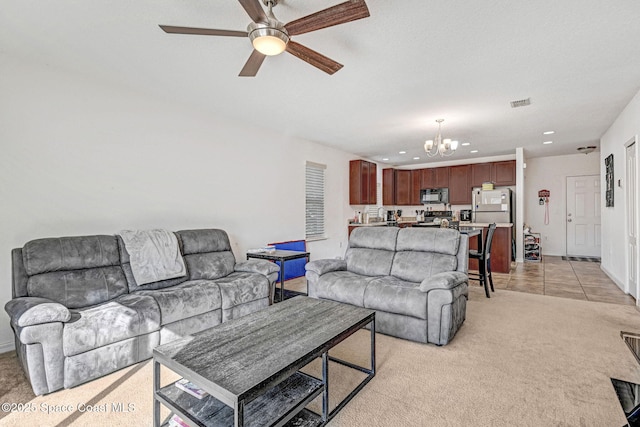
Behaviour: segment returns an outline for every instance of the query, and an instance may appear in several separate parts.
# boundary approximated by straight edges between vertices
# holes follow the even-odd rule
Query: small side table
[[[285,266],[286,261],[295,259],[306,258],[308,263],[311,254],[308,252],[284,250],[276,250],[268,252],[246,253],[247,259],[253,258],[258,259],[262,259],[272,261],[280,261],[280,299],[276,302],[276,294],[274,289],[272,300],[273,303],[284,301],[284,288]],[[295,292],[296,295],[307,295],[303,293]]]

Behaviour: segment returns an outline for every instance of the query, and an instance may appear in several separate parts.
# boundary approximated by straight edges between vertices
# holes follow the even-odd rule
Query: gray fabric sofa
[[[279,270],[278,265],[263,260],[236,262],[226,231],[216,229],[179,231],[175,233],[187,271],[187,276],[141,285],[137,284],[131,270],[128,252],[119,236],[101,235],[39,239],[28,242],[23,247],[12,251],[13,299],[5,305],[15,335],[16,349],[19,359],[36,396],[75,386],[152,357],[152,348],[182,336],[198,332],[223,322],[269,306],[271,291]]]
[[[464,321],[468,291],[468,237],[452,229],[443,229],[380,227],[359,227],[352,232],[344,259],[329,259],[312,261],[306,265],[306,275],[308,282],[309,296],[341,302],[376,310],[376,331],[409,340],[440,345],[448,344]]]

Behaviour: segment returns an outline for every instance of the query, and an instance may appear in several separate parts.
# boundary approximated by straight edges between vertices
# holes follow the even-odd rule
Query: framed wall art
[[[614,207],[614,173],[613,154],[611,154],[605,158],[605,171],[606,191],[605,195],[606,203],[606,207]]]

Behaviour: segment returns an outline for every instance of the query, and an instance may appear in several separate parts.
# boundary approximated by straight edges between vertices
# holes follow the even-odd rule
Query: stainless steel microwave
[[[420,200],[422,204],[444,204],[449,203],[449,193],[448,188],[434,188],[432,189],[424,189],[420,190]]]

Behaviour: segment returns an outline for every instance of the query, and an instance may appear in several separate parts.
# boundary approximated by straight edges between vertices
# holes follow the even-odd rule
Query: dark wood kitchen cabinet
[[[479,163],[471,165],[471,187],[481,187],[484,182],[490,182],[493,180],[492,175],[493,175],[492,170],[493,171],[492,163]]]
[[[491,270],[495,273],[509,273],[512,260],[512,227],[497,227],[494,234],[491,251]],[[478,270],[478,260],[469,258],[468,267],[471,270]],[[469,249],[477,249],[477,239],[474,237],[469,239]],[[483,227],[483,242],[486,241],[486,236],[488,232],[488,227]]]
[[[449,177],[450,167],[439,167],[434,169],[434,186],[430,188],[445,188],[449,187]]]
[[[421,170],[405,170],[389,168],[383,170],[382,175],[383,185],[383,206],[403,206],[420,205],[419,194],[421,186]]]
[[[449,186],[449,167],[439,167],[437,168],[432,168],[420,169],[421,173],[421,189],[436,188],[445,188]]]
[[[505,161],[473,164],[471,166],[471,187],[481,187],[484,182],[492,182],[496,186],[511,186],[516,185],[516,179],[515,175],[516,169],[516,163],[514,159],[509,161]]]
[[[362,205],[377,204],[377,164],[364,160],[354,160],[350,162],[349,177],[350,181],[349,188],[349,200],[351,205]]]
[[[422,183],[422,170],[416,169],[411,171],[411,179],[412,183],[411,188],[411,197],[410,204],[415,206],[422,204],[420,200],[420,191]]]
[[[395,205],[411,205],[413,200],[412,197],[412,177],[411,170],[395,170]]]
[[[459,165],[449,167],[449,203],[453,205],[471,204],[471,165]]]
[[[492,162],[493,173],[492,180],[496,186],[511,186],[516,185],[516,163],[514,159],[510,161]]]
[[[382,190],[383,206],[391,206],[395,205],[395,169],[391,168],[387,168],[382,170]]]
[[[421,189],[435,188],[434,168],[428,168],[424,169],[420,169],[421,175]]]

